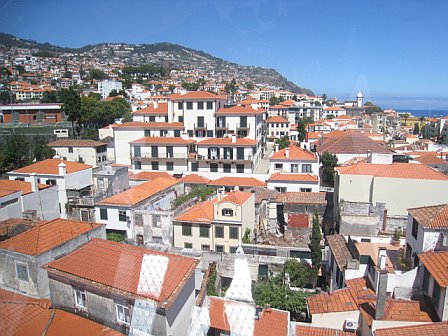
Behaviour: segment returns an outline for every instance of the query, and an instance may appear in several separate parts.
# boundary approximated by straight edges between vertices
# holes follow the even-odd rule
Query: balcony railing
[[[136,159],[140,159],[144,158],[149,159],[187,159],[188,155],[187,153],[158,153],[154,155],[151,153],[134,153],[130,153],[131,158]]]
[[[217,131],[218,130],[229,129],[229,124],[227,123],[217,123],[215,127]]]
[[[248,124],[243,124],[237,123],[236,129],[239,130],[246,130],[250,129],[250,125]]]
[[[221,155],[197,155],[197,159],[203,161],[248,161],[252,161],[252,155],[236,156],[233,157]]]
[[[197,124],[195,122],[194,127],[194,129],[197,130],[206,130],[207,128],[207,123]]]

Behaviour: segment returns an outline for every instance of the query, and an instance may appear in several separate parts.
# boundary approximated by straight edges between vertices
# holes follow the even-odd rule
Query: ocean
[[[433,110],[427,109],[427,110],[401,109],[395,109],[395,111],[402,113],[409,113],[410,115],[418,117],[423,116],[428,118],[433,117],[437,117],[444,116],[448,115],[448,109],[446,110]]]

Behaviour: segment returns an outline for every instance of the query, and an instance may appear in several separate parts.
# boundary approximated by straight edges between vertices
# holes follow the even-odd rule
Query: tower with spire
[[[359,91],[357,95],[357,107],[362,107],[363,105],[363,96],[361,92]]]

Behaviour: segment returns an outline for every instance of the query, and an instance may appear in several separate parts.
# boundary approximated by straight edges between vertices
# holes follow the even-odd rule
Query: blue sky
[[[382,101],[384,107],[448,109],[448,53],[446,13],[448,13],[448,1],[441,0],[373,1],[354,0],[350,1],[323,0],[267,1],[258,0],[182,1],[69,0],[0,0],[0,30],[21,37],[64,46],[79,47],[88,44],[104,42],[150,43],[167,41],[202,50],[224,59],[246,65],[256,65],[274,68],[298,85],[311,89],[317,94],[325,93],[329,96],[352,97],[361,89],[366,99]]]

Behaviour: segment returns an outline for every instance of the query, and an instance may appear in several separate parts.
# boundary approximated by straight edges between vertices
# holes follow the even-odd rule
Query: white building
[[[280,192],[320,192],[319,183],[319,179],[317,175],[306,173],[282,173],[278,172],[269,176],[267,180],[267,184],[268,189],[276,190]]]
[[[273,139],[278,139],[288,135],[289,138],[290,132],[290,124],[288,120],[281,116],[271,116],[266,122],[268,129],[268,138]]]
[[[283,149],[276,152],[273,152],[269,160],[270,162],[270,172],[302,173],[306,173],[313,174],[317,176],[319,175],[319,159],[318,155],[309,151],[303,149],[294,145],[290,145],[289,147]]]
[[[103,99],[109,97],[109,95],[112,90],[116,90],[118,92],[122,90],[123,88],[122,83],[118,81],[110,80],[103,80],[105,81],[98,82],[98,92],[101,96]]]
[[[95,167],[100,165],[106,163],[107,159],[107,144],[102,142],[92,140],[70,139],[60,139],[49,143],[48,146],[52,148],[56,151],[56,154],[64,160],[75,162],[79,162],[91,165]]]

